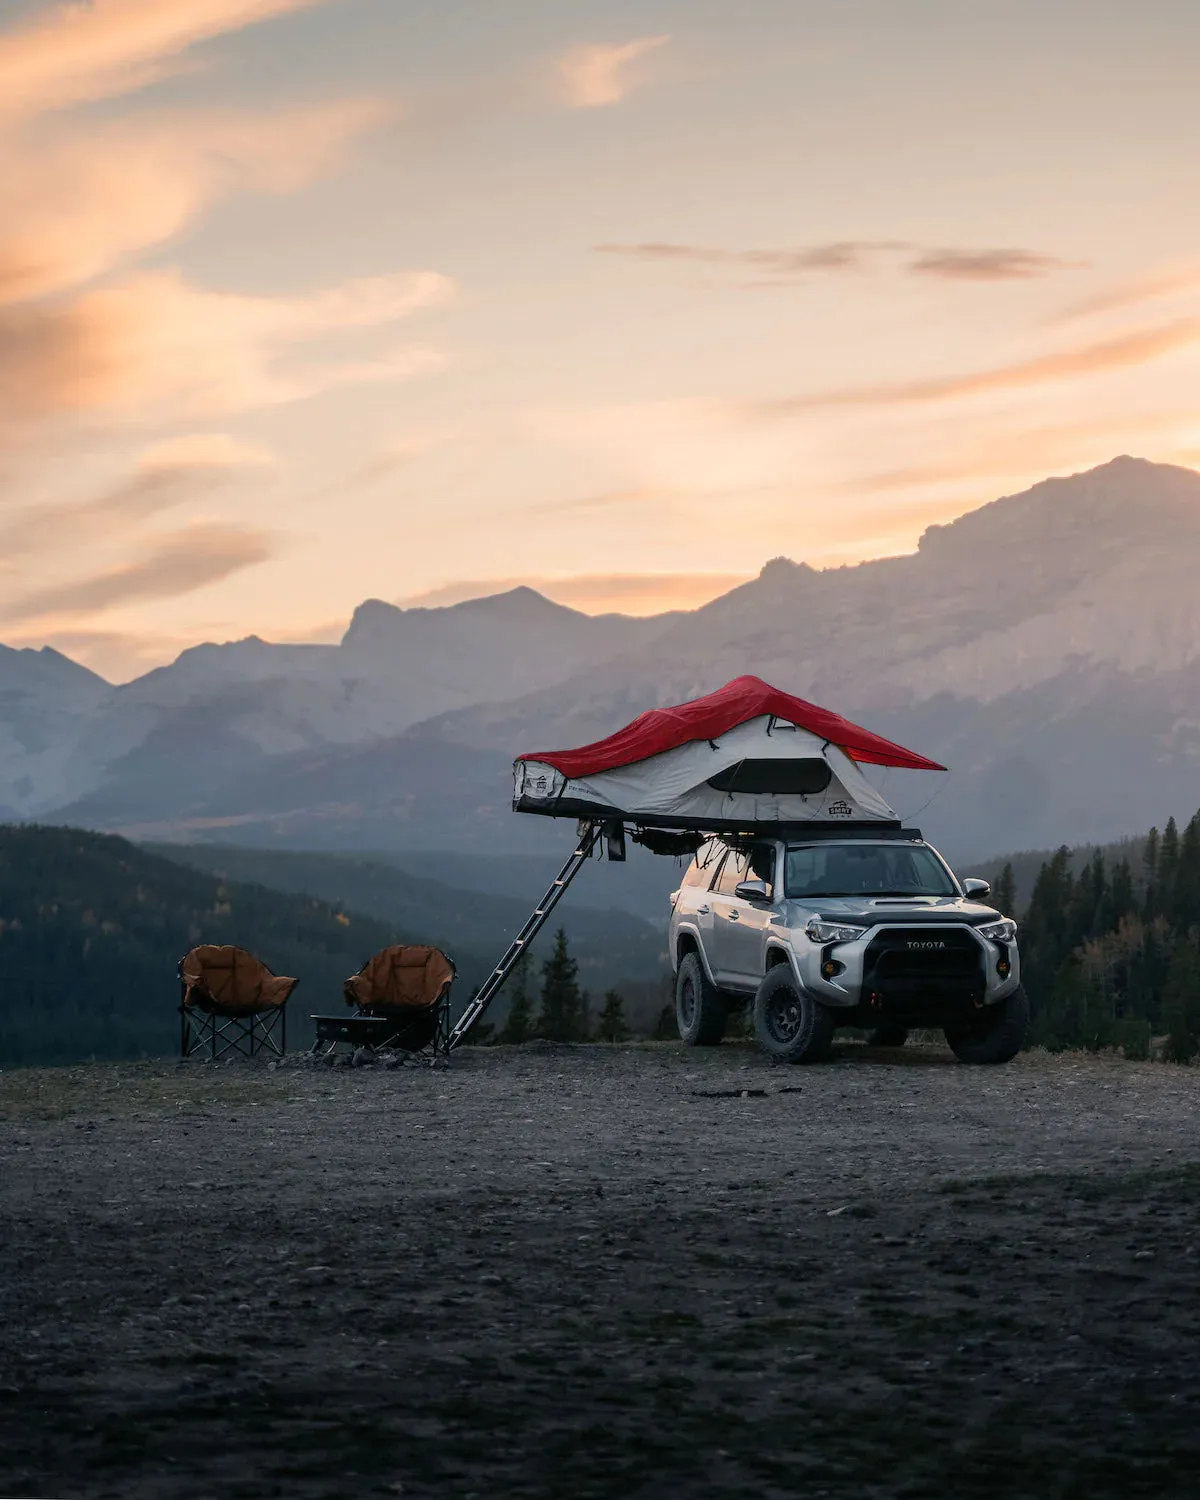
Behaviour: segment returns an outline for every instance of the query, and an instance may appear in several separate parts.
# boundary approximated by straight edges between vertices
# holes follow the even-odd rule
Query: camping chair
[[[207,1048],[213,1061],[231,1051],[248,1057],[265,1048],[281,1058],[286,1049],[286,1003],[299,980],[274,974],[269,967],[244,949],[232,946],[202,945],[192,949],[179,963],[181,1030],[181,1056],[186,1059]]]
[[[449,1054],[449,997],[457,967],[440,949],[425,944],[392,945],[377,953],[344,983],[345,1000],[355,1013],[349,1017],[313,1017],[318,1032],[314,1052],[326,1044],[327,1056],[341,1040],[372,1050],[397,1049],[410,1053],[425,1053],[432,1059]]]

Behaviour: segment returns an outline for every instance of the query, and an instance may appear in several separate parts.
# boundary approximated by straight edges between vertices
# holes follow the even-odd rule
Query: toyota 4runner
[[[816,1062],[827,1055],[837,1026],[865,1028],[876,1046],[902,1046],[910,1028],[940,1028],[960,1061],[979,1064],[1008,1062],[1023,1045],[1030,1012],[1021,982],[1015,922],[983,903],[991,888],[980,879],[959,880],[936,850],[914,830],[863,830],[860,837],[840,828],[835,835],[760,839],[717,837],[702,845],[671,901],[670,948],[675,974],[676,1011],[680,1037],[690,1045],[712,1045],[722,1040],[731,1011],[752,1004],[755,1036],[770,1056],[785,1062]]]

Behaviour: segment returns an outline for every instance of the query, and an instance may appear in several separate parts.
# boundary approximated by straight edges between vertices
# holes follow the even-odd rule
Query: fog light
[[[997,972],[1001,978],[1007,978],[1011,970],[1011,965],[1007,959],[1001,958],[997,964]]]
[[[832,959],[826,959],[821,966],[821,972],[823,977],[827,979],[831,979],[844,972],[844,965],[839,961]]]

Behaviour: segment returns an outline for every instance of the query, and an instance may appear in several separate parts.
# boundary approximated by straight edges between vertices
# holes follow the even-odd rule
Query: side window
[[[715,894],[733,895],[737,885],[748,878],[748,855],[743,851],[730,850],[713,890]]]
[[[719,866],[725,848],[715,840],[710,839],[700,846],[681,883],[686,886],[701,886],[708,889]]]
[[[685,874],[682,884],[686,886],[707,886],[712,874],[712,867],[703,865],[698,858],[693,860]]]

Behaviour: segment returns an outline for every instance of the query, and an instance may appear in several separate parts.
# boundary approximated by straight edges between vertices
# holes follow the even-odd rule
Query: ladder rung
[[[479,1017],[504,982],[528,943],[537,933],[568,885],[588,859],[600,836],[599,825],[593,824],[548,889],[541,904],[533,912],[509,947],[500,964],[491,974],[450,1034],[450,1046],[456,1046]]]

